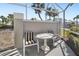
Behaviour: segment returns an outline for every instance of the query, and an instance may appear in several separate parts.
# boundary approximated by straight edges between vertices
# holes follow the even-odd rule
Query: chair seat
[[[35,43],[33,44],[25,45],[25,47],[28,47],[33,46],[38,44],[36,43]]]
[[[26,41],[25,43],[26,45],[35,44],[37,42],[33,40],[31,41]]]

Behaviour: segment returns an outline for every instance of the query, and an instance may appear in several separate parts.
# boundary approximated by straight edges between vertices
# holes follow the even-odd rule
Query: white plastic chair
[[[28,47],[36,45],[37,47],[37,51],[39,54],[39,43],[38,38],[35,42],[34,37],[34,32],[33,32],[29,31],[31,32],[26,32],[24,33],[23,44],[23,56],[25,56],[26,47]]]

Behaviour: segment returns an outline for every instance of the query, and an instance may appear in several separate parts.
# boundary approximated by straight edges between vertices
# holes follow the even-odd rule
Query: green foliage
[[[79,15],[76,16],[72,19],[76,20],[74,19],[79,19]]]
[[[36,18],[31,18],[32,21],[36,20]]]
[[[79,32],[79,26],[75,25],[75,22],[71,22],[68,24],[68,28],[72,31]]]
[[[55,16],[58,16],[58,10],[56,9],[51,8],[53,7],[47,7],[46,16],[49,16],[49,19],[50,21],[52,16],[55,21]]]
[[[75,31],[76,33],[76,26],[72,26],[70,29],[71,31]]]
[[[2,24],[5,24],[7,19],[6,17],[2,16],[0,16],[0,17],[2,20]]]
[[[41,8],[45,8],[45,4],[43,3],[34,3],[33,2],[32,7]]]
[[[2,23],[0,19],[0,25]]]
[[[70,33],[68,30],[64,30],[64,35],[67,39],[69,37]]]
[[[46,12],[46,15],[51,16],[52,16],[51,13],[52,12]],[[50,10],[53,8],[49,7],[47,9],[48,11],[52,11]]]
[[[68,25],[69,29],[70,28],[76,25],[75,24],[74,22],[70,22]]]
[[[51,8],[53,7],[48,7],[47,10],[49,11],[46,11],[46,15],[53,17],[57,16],[58,14],[58,10],[56,9]]]
[[[72,26],[70,29],[70,30],[75,32],[79,32],[79,27],[77,26]]]
[[[1,25],[0,28],[0,30],[11,29],[13,29],[13,26],[9,25]]]
[[[8,16],[7,16],[9,23],[10,21],[13,27],[14,23],[14,21],[13,23],[14,19],[14,15],[12,14],[8,14]]]
[[[79,23],[78,25],[79,15],[77,15],[72,19],[77,21],[75,23],[76,28],[76,32],[79,32],[79,25],[78,27]]]
[[[60,29],[59,33],[61,37],[62,37],[65,38],[63,37],[68,38],[70,34],[69,30],[61,29]]]
[[[68,38],[70,39],[66,41],[69,43],[67,43],[76,54],[79,55],[79,36],[75,34],[74,34],[68,30],[63,31],[66,32],[64,34],[66,38]],[[63,30],[63,29],[62,28],[62,30]]]
[[[8,16],[7,17],[3,16],[0,16],[0,19],[2,19],[2,21],[0,21],[0,29],[5,28],[11,28],[12,25],[12,29],[13,27],[14,21],[13,23],[14,19],[14,15],[12,14],[8,14]],[[10,25],[10,26],[8,25],[9,23]]]
[[[34,3],[33,2],[32,7],[38,8],[40,9],[34,9],[35,13],[38,14],[38,15],[41,20],[43,20],[40,14],[41,14],[42,10],[41,9],[45,8],[45,4],[43,3]]]
[[[69,39],[69,45],[74,51],[78,56],[79,54],[79,37],[77,36],[72,35],[74,34],[70,34]]]

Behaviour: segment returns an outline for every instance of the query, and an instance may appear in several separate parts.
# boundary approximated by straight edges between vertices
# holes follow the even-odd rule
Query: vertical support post
[[[65,26],[65,11],[63,11],[63,39],[65,36],[65,28],[64,30]]]
[[[23,52],[23,24],[24,14],[22,13],[14,13],[14,38],[15,48],[17,48],[19,52],[23,55],[22,50]]]
[[[25,9],[26,7],[26,21],[27,19],[27,3]]]

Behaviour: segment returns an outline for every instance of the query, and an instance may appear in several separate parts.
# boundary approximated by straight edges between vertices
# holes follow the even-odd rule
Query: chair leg
[[[39,54],[39,42],[37,38],[37,50]]]
[[[23,56],[25,56],[25,39],[23,39]]]
[[[54,48],[54,40],[52,38],[52,42]]]
[[[23,56],[25,56],[25,47],[23,47]]]

